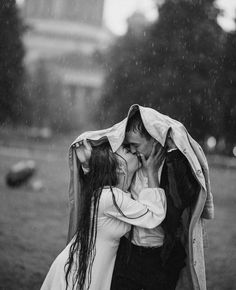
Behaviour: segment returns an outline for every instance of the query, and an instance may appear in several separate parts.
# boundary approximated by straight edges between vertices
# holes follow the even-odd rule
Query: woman
[[[134,173],[139,167],[139,162],[137,156],[133,154],[123,147],[119,148],[116,153],[113,153],[108,142],[102,144],[93,148],[89,162],[89,170],[83,177],[82,185],[83,199],[77,231],[72,240],[56,259],[53,263],[42,286],[41,290],[52,289],[73,289],[110,290],[111,279],[120,238],[130,230],[132,225],[148,228],[153,228],[159,225],[163,221],[166,211],[166,203],[164,191],[159,188],[156,180],[153,175],[154,161],[156,161],[155,147],[148,161],[148,178],[150,187],[142,191],[138,201],[133,200],[128,192]]]

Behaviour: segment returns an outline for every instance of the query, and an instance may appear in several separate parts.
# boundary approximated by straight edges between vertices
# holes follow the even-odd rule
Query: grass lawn
[[[39,289],[52,261],[65,245],[68,225],[68,190],[69,174],[67,156],[67,148],[62,146],[57,151],[57,146],[45,148],[37,146],[37,150],[31,148],[26,155],[19,152],[20,156],[13,152],[0,150],[0,194],[1,198],[0,209],[0,289],[29,290]],[[211,172],[212,188],[215,198],[216,216],[215,220],[207,222],[209,247],[206,251],[207,279],[208,290],[225,290],[236,289],[236,232],[235,221],[236,213],[235,209],[236,201],[236,180],[235,176],[236,170],[223,168],[212,168]],[[35,178],[43,180],[44,188],[40,191],[33,191],[29,184],[16,189],[9,189],[5,184],[5,176],[9,167],[20,160],[28,159],[29,156],[37,162],[37,173]]]

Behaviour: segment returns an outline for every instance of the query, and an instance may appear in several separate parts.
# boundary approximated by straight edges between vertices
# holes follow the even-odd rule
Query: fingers
[[[87,163],[89,160],[91,155],[92,149],[91,145],[89,143],[86,139],[83,140],[78,143],[79,146],[76,147],[76,153],[77,157],[82,164]]]
[[[81,163],[84,163],[86,159],[85,157],[84,150],[83,151],[82,146],[80,146],[76,148],[76,153],[77,157]]]
[[[139,155],[141,159],[143,165],[147,164],[146,163],[146,159],[144,155],[140,153]]]
[[[163,147],[157,142],[154,142],[152,147],[152,151],[151,152],[150,157],[156,159],[154,158],[158,158],[160,154],[162,154]]]
[[[84,139],[83,142],[84,147],[85,145],[85,149],[91,151],[92,149],[91,145],[90,144],[87,140],[88,139]]]
[[[149,158],[153,158],[155,156],[156,150],[157,142],[154,142],[152,146],[152,148]]]
[[[162,163],[166,155],[166,151],[164,147],[160,146],[158,149],[158,150],[152,158],[155,165],[155,166],[159,167]]]
[[[161,147],[158,151],[155,157],[155,159],[163,160],[165,156],[165,154],[166,152],[164,147]]]

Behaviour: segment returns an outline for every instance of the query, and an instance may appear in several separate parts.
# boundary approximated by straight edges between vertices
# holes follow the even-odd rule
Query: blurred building
[[[80,122],[86,123],[89,112],[89,108],[97,103],[104,77],[104,72],[101,64],[96,57],[96,52],[100,52],[108,47],[112,39],[112,35],[103,25],[103,12],[104,0],[19,0],[22,16],[26,23],[28,28],[24,38],[26,49],[26,57],[25,61],[28,68],[33,69],[39,61],[43,60],[47,67],[52,73],[56,77],[60,79],[64,86],[66,95],[72,103],[74,109],[77,113]]]

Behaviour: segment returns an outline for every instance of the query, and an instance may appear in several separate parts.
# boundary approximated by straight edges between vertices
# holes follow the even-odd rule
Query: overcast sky
[[[152,0],[105,0],[104,15],[104,21],[106,26],[113,32],[117,34],[124,34],[126,30],[126,20],[135,10],[139,10],[145,13],[148,19],[152,20],[157,17],[157,13],[154,5]],[[217,0],[216,2],[219,7],[223,9],[224,15],[219,17],[218,21],[221,26],[227,31],[232,30],[235,28],[234,18],[236,14],[236,0]]]

